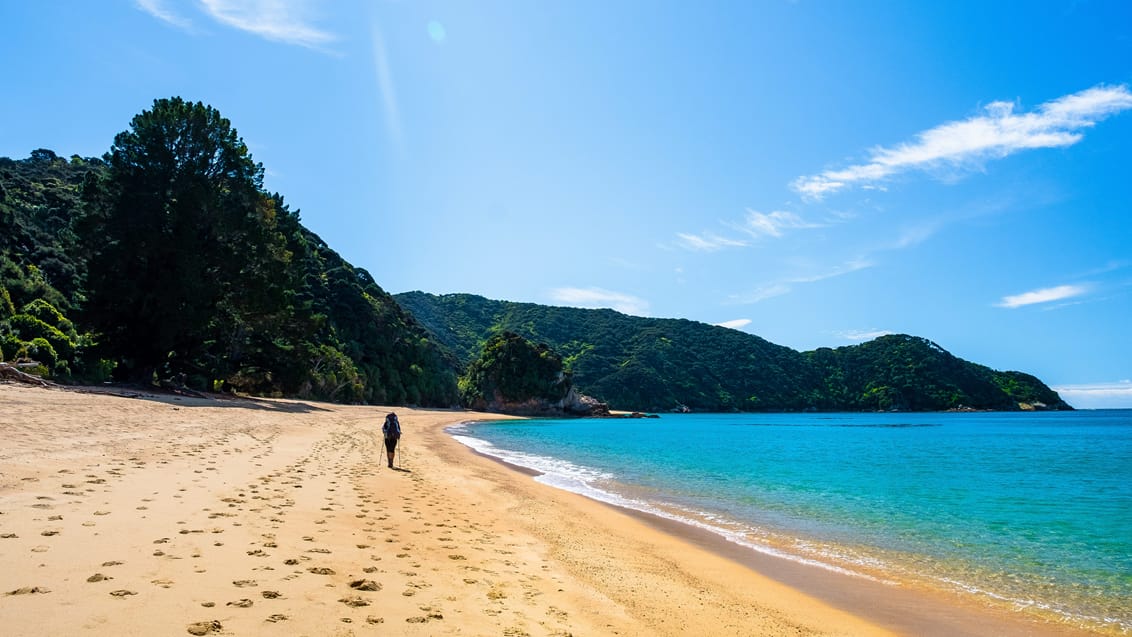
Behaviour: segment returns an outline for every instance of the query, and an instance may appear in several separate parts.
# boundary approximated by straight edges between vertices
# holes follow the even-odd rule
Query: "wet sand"
[[[142,393],[124,396],[0,384],[0,633],[7,635],[506,635],[810,635],[963,634],[1052,635],[1073,634],[936,595],[884,587],[874,590],[830,573],[754,553],[693,529],[616,509],[536,483],[530,476],[473,453],[443,432],[446,425],[483,415],[454,411],[397,409],[405,433],[397,470],[385,467],[379,427],[387,409],[280,400],[204,399]]]

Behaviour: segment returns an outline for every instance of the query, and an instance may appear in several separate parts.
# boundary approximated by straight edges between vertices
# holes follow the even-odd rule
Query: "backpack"
[[[395,415],[390,415],[386,417],[385,422],[382,428],[383,430],[384,437],[388,439],[399,439],[400,435],[400,431],[398,419]]]

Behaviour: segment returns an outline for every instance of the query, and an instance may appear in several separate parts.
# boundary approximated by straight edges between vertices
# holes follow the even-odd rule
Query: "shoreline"
[[[896,583],[870,573],[840,572],[841,566],[808,564],[803,561],[742,545],[729,539],[717,531],[663,515],[588,497],[584,494],[540,483],[544,486],[574,495],[637,519],[660,532],[672,536],[751,569],[761,575],[896,633],[924,637],[953,637],[991,635],[1002,637],[1083,637],[1103,635],[1125,635],[1119,630],[1107,630],[1102,626],[1073,624],[1056,615],[1026,610],[1010,610],[1012,604],[927,584]],[[510,470],[533,478],[544,474],[537,470],[510,462],[461,443],[472,454],[489,459]]]
[[[527,473],[475,452],[445,432],[448,427],[485,416],[462,411],[335,405],[292,400],[199,398],[141,392],[128,396],[0,384],[0,426],[7,440],[0,450],[0,624],[10,636],[80,633],[94,637],[143,634],[252,635],[660,635],[708,634],[746,636],[943,634],[917,631],[907,618],[918,617],[928,629],[947,618],[970,630],[946,634],[987,634],[986,615],[935,597],[939,620],[916,609],[926,597],[903,597],[889,589],[875,591],[765,557],[693,528],[615,507],[537,482]],[[379,440],[381,418],[392,409],[402,417],[401,469],[387,470]],[[993,634],[1071,635],[1075,632],[1039,632],[1028,622],[1029,632]],[[880,603],[895,620],[869,607]]]

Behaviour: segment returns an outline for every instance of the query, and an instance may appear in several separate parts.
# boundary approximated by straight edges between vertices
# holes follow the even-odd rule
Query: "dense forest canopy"
[[[1068,408],[1058,395],[1034,377],[1016,372],[999,372],[955,357],[927,339],[904,335],[885,336],[861,345],[801,353],[733,329],[684,320],[631,317],[614,311],[558,307],[490,300],[470,294],[434,295],[412,291],[394,297],[467,366],[476,358],[484,344],[498,334],[513,332],[560,354],[577,390],[607,403],[614,409],[653,411],[689,409],[697,411],[906,410]]]
[[[0,160],[0,357],[52,378],[90,382],[108,379],[141,382],[168,380],[197,389],[229,389],[263,395],[285,395],[348,402],[406,403],[449,407],[457,402],[456,365],[365,271],[352,266],[300,223],[299,211],[290,211],[282,196],[262,189],[262,170],[228,121],[211,107],[175,98],[155,101],[152,108],[137,115],[103,158],[62,158],[49,150],[35,150],[27,160]]]
[[[504,332],[488,338],[479,357],[470,364],[466,373],[460,380],[461,400],[463,404],[474,407],[481,407],[493,402],[520,402],[534,400],[552,403],[562,401],[571,387],[569,375],[565,374],[561,358],[544,344],[535,344],[513,332]]]
[[[634,318],[616,312],[493,301],[469,294],[437,296],[416,292],[392,297],[364,270],[351,265],[303,225],[281,196],[263,189],[263,171],[229,121],[212,107],[175,98],[161,99],[132,119],[102,158],[65,157],[37,148],[25,159],[0,158],[0,358],[5,368],[68,382],[172,383],[179,387],[350,402],[435,406],[476,405],[492,399],[557,401],[574,388],[619,409],[641,411],[693,410],[704,411],[889,410],[1068,408],[1052,390],[1030,375],[1000,372],[956,358],[926,339],[897,334],[854,347],[798,352],[743,332],[686,320]]]

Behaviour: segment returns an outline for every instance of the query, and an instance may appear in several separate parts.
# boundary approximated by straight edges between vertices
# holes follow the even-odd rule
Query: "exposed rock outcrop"
[[[520,401],[507,401],[497,390],[490,401],[479,399],[469,407],[475,410],[523,416],[542,417],[559,417],[566,416],[589,417],[607,417],[611,415],[608,405],[592,397],[580,394],[572,386],[561,400],[552,400],[543,398],[530,398]]]

